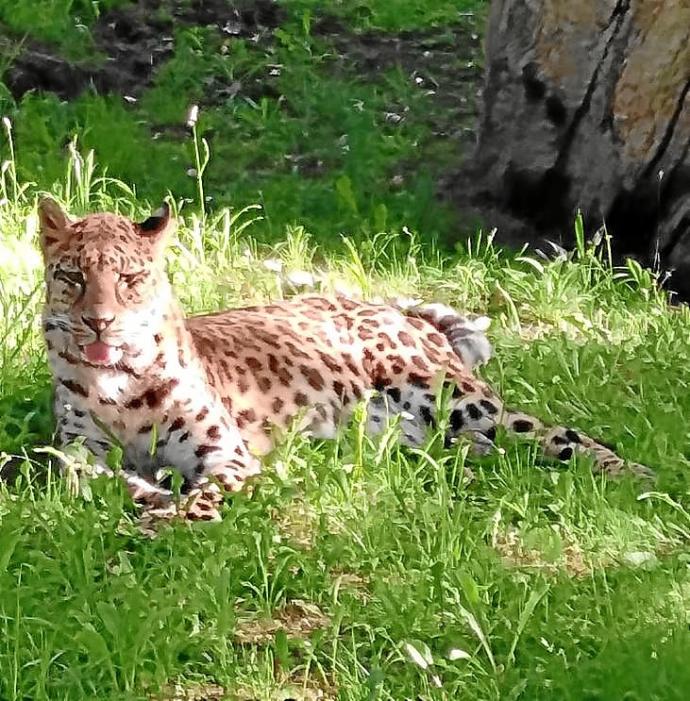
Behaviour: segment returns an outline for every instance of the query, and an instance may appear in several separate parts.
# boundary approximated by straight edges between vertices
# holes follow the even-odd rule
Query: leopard
[[[364,406],[363,420],[368,435],[377,436],[395,419],[401,444],[419,447],[438,426],[444,408],[445,448],[467,440],[473,452],[484,456],[496,450],[497,429],[534,439],[549,458],[568,463],[576,455],[589,456],[594,471],[610,475],[654,476],[649,467],[624,460],[611,447],[572,427],[548,424],[531,415],[505,406],[499,395],[477,372],[493,353],[484,323],[437,302],[406,305],[365,301],[342,295],[309,293],[264,304],[187,317],[174,292],[166,269],[166,245],[176,230],[176,219],[167,203],[140,222],[108,211],[73,217],[50,196],[38,200],[40,244],[44,262],[45,297],[41,324],[54,387],[55,440],[60,447],[81,440],[93,456],[96,474],[114,475],[108,456],[119,445],[122,463],[118,473],[135,503],[154,509],[169,509],[174,502],[178,513],[191,520],[216,520],[225,495],[238,492],[259,475],[282,434],[295,429],[317,439],[336,439],[358,406]],[[170,469],[178,476],[177,493],[169,482]]]

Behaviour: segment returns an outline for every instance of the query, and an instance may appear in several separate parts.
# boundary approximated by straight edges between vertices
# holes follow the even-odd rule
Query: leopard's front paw
[[[125,471],[124,476],[128,491],[133,501],[149,509],[164,509],[169,507],[173,501],[173,493],[169,490],[152,483],[137,474],[133,472]]]
[[[180,506],[180,515],[189,520],[196,521],[220,521],[221,519],[219,508],[223,500],[221,491],[217,485],[212,483],[207,483],[190,491],[185,500]]]

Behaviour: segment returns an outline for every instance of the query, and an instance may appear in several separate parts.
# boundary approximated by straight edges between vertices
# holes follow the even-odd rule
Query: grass
[[[448,208],[435,201],[434,180],[457,165],[461,157],[434,138],[435,92],[426,83],[420,86],[394,62],[383,71],[364,70],[336,44],[335,37],[314,30],[320,16],[315,4],[285,2],[281,26],[262,40],[231,38],[211,27],[177,25],[174,54],[132,104],[119,95],[98,96],[88,91],[67,104],[52,94],[28,93],[19,101],[0,95],[0,110],[13,118],[20,157],[16,165],[21,178],[47,190],[62,179],[66,145],[76,135],[84,151],[93,150],[112,176],[133,185],[141,199],[159,201],[169,191],[190,200],[195,196],[194,156],[184,135],[186,115],[193,103],[202,105],[198,129],[208,139],[215,154],[206,175],[211,205],[242,208],[260,201],[265,215],[253,232],[259,240],[270,242],[280,238],[288,225],[302,224],[325,246],[343,233],[364,239],[380,230],[401,230],[403,226],[431,237],[450,238],[459,225]],[[389,19],[363,25],[357,18],[365,4],[345,3],[333,6],[345,23],[340,34],[355,45],[358,32],[370,26],[394,32],[418,21],[421,28],[437,27],[434,36],[443,36],[445,22],[451,19],[472,31],[479,20],[459,14],[450,2],[429,3],[428,7],[406,0],[394,15],[386,3],[369,2],[374,18],[381,14]],[[449,120],[455,131],[472,124],[467,115]],[[464,99],[470,106],[474,99],[474,86],[468,82]],[[466,61],[459,57],[450,71],[463,72]],[[16,15],[0,5],[0,22]],[[61,22],[76,21],[73,14],[65,14]],[[414,44],[409,50],[421,55],[422,49]],[[23,21],[27,32],[32,23]]]
[[[611,266],[606,239],[594,246],[576,225],[577,249],[554,260],[502,252],[483,234],[454,251],[435,245],[455,224],[431,199],[433,172],[414,174],[395,192],[381,185],[391,173],[438,148],[422,115],[429,101],[394,73],[363,81],[330,69],[306,23],[319,6],[304,2],[287,3],[290,32],[269,48],[234,41],[226,65],[206,29],[185,30],[172,61],[133,109],[112,98],[87,95],[68,105],[38,93],[11,107],[12,129],[2,133],[7,162],[0,171],[0,445],[4,475],[18,469],[17,480],[0,485],[0,700],[225,698],[232,699],[452,700],[459,699],[684,699],[690,680],[687,664],[690,587],[688,460],[689,309],[669,309],[651,274],[635,265]],[[336,442],[311,442],[292,434],[271,456],[255,491],[228,500],[222,524],[163,526],[152,539],[118,483],[102,479],[74,486],[58,475],[54,459],[39,450],[51,440],[50,383],[38,323],[42,291],[34,203],[39,187],[58,193],[77,213],[106,208],[141,217],[170,187],[177,195],[181,230],[169,253],[170,274],[187,310],[195,312],[262,301],[285,294],[268,260],[317,275],[324,290],[346,286],[370,297],[382,293],[438,299],[491,317],[496,356],[483,372],[509,402],[546,419],[571,423],[616,445],[621,454],[658,470],[657,485],[604,481],[583,460],[562,468],[542,462],[533,445],[499,436],[504,455],[470,463],[463,448],[444,452],[432,436],[423,450],[401,450],[391,437],[372,443],[355,420]],[[245,77],[282,62],[281,91],[290,99],[203,105],[196,136],[209,138],[211,159],[203,175],[207,203],[186,168],[198,167],[192,137],[150,139],[150,116],[182,125],[189,104],[202,97],[194,76],[219,73],[217,62]],[[333,6],[351,28],[393,31],[444,21],[453,4],[400,4],[397,12],[372,2]],[[282,150],[329,165],[314,175],[278,166]],[[374,117],[393,98],[412,106],[400,130]],[[96,145],[106,172],[72,146],[65,159],[61,142],[77,131],[81,145]],[[333,138],[346,133],[349,151]]]
[[[59,45],[69,57],[83,58],[94,52],[88,27],[99,17],[100,13],[124,4],[127,0],[32,0],[32,2],[13,2],[13,0],[0,0],[0,21],[8,33],[16,39],[24,40],[29,37],[42,42]]]
[[[372,29],[391,32],[412,31],[451,24],[458,21],[459,17],[475,14],[482,5],[475,0],[440,0],[430,3],[416,3],[405,0],[392,0],[386,3],[367,2],[366,0],[338,0],[327,9],[334,16],[342,19],[358,30],[363,31]],[[280,4],[290,11],[303,16],[307,13],[311,15],[322,13],[324,4],[316,0],[284,0]]]

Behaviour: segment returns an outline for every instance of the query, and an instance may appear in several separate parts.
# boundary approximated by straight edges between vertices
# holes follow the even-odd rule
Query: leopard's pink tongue
[[[86,360],[92,363],[108,364],[109,363],[114,362],[118,354],[118,350],[116,347],[106,344],[101,341],[97,341],[90,344],[83,346],[83,352]]]

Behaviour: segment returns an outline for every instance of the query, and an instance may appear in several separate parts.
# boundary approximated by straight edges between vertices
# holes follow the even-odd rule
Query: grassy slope
[[[103,97],[87,93],[67,104],[53,95],[27,94],[17,106],[0,92],[0,109],[15,120],[19,176],[51,189],[64,172],[64,145],[75,135],[84,150],[93,149],[111,175],[136,186],[139,196],[155,203],[171,190],[178,197],[194,198],[194,180],[187,174],[195,164],[189,139],[179,139],[190,104],[202,103],[199,131],[208,136],[214,155],[206,176],[213,203],[240,208],[261,201],[266,215],[254,234],[266,242],[282,237],[286,225],[300,222],[325,244],[333,241],[335,232],[365,237],[378,230],[398,230],[404,225],[428,236],[449,234],[454,226],[449,213],[434,201],[433,178],[448,163],[449,148],[435,148],[427,118],[432,98],[409,77],[395,68],[371,75],[363,74],[350,60],[337,60],[332,39],[314,32],[317,3],[286,1],[284,20],[269,42],[230,38],[208,27],[180,27],[176,32],[175,53],[134,105],[116,95]],[[350,31],[381,30],[435,26],[460,19],[470,26],[476,20],[460,15],[452,2],[429,3],[429,7],[407,0],[396,3],[345,3],[332,6]],[[84,27],[63,32],[62,52],[70,56],[85,50]],[[208,85],[243,85],[238,96],[212,101]],[[386,120],[386,113],[399,112],[406,117],[398,124]],[[22,20],[0,4],[0,18]],[[41,38],[52,38],[48,25],[37,32]]]
[[[309,698],[305,689],[319,687],[346,699],[680,699],[686,696],[689,607],[687,481],[688,351],[688,310],[668,311],[647,274],[633,267],[611,271],[602,252],[583,246],[575,259],[547,263],[500,256],[484,241],[446,261],[415,237],[368,233],[367,210],[333,207],[333,183],[276,176],[265,146],[298,133],[320,105],[303,86],[296,118],[266,116],[251,147],[267,157],[265,172],[249,169],[243,191],[249,203],[261,182],[267,212],[278,211],[284,200],[316,203],[243,229],[251,210],[231,224],[220,215],[207,221],[202,238],[196,217],[187,213],[169,260],[174,280],[188,310],[204,310],[276,297],[281,291],[261,260],[278,257],[290,269],[319,270],[369,295],[382,291],[439,298],[469,310],[491,313],[497,356],[484,372],[511,403],[549,419],[567,421],[617,444],[621,453],[659,470],[658,496],[640,500],[641,486],[627,481],[611,485],[592,477],[586,462],[561,469],[541,465],[532,447],[502,438],[505,456],[472,466],[476,480],[463,484],[464,451],[442,452],[432,439],[424,451],[412,452],[366,441],[355,423],[337,443],[309,444],[295,436],[268,461],[271,466],[253,494],[233,498],[220,525],[166,528],[153,540],[140,532],[130,504],[115,483],[95,482],[73,496],[61,479],[40,477],[45,458],[32,449],[50,441],[49,384],[37,323],[41,287],[31,189],[24,198],[6,172],[0,216],[0,337],[0,447],[9,455],[27,455],[19,482],[0,494],[0,699],[144,699],[167,683],[216,684],[242,699]],[[115,183],[88,182],[87,163],[64,180],[64,161],[47,159],[46,178],[78,209],[115,206],[140,215],[145,205]],[[21,138],[19,162],[35,176],[42,157],[28,148],[39,116],[49,126],[78,107],[51,108],[37,96],[20,107],[14,125]],[[174,143],[145,160],[152,190],[166,188]],[[334,104],[346,104],[357,91],[381,89],[343,81],[326,91]],[[400,207],[383,192],[382,200],[396,226],[422,210]],[[362,137],[360,158],[388,142],[384,127]],[[356,225],[360,242],[351,248],[322,234]],[[120,109],[91,97],[93,129]],[[316,236],[283,226],[304,214]],[[378,191],[375,177],[362,190],[357,177],[349,179],[357,197]],[[339,176],[359,167],[353,155],[333,168]],[[226,168],[230,155],[215,151],[210,168]],[[129,148],[145,137],[125,131],[120,146]],[[371,3],[358,12],[356,22],[372,23]],[[413,148],[405,136],[391,163]],[[314,620],[315,631],[299,635],[299,622]],[[414,662],[411,646],[434,664]],[[206,192],[216,196],[219,186],[211,176]],[[355,114],[346,129],[362,134]],[[416,202],[414,189],[405,189],[401,199]],[[323,136],[324,155],[337,158]],[[269,624],[283,620],[287,635]],[[123,111],[123,130],[132,119]]]

